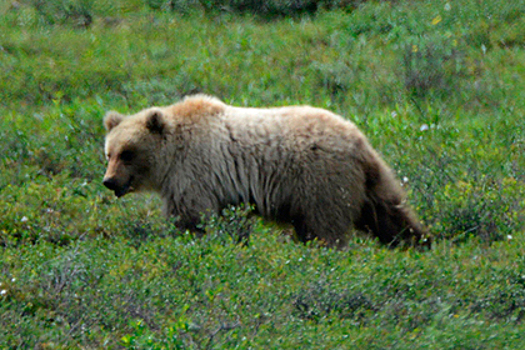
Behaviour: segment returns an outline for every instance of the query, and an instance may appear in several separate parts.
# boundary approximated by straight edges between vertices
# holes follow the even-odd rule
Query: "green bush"
[[[226,238],[226,234],[233,242],[248,244],[251,233],[255,224],[255,219],[251,214],[253,211],[253,207],[248,205],[242,205],[238,207],[231,207],[223,210],[220,216],[203,214],[202,221],[199,227],[204,232],[206,232],[206,236],[218,235],[222,237],[222,239]]]
[[[457,40],[453,39],[443,40],[433,38],[429,39],[417,40],[412,43],[405,44],[402,61],[404,82],[405,89],[412,95],[419,98],[424,97],[433,92],[440,97],[448,95],[455,89],[462,86],[461,79],[467,74],[464,59],[464,54],[457,47]]]
[[[497,182],[492,179],[482,177],[474,183],[468,183],[461,181],[450,183],[441,188],[434,198],[434,206],[426,214],[427,218],[432,222],[434,231],[438,233],[438,238],[451,239],[455,241],[463,241],[471,237],[477,237],[483,241],[489,243],[497,240],[512,239],[513,233],[523,228],[522,223],[524,219],[523,214],[525,207],[525,203],[522,199],[524,194],[514,178],[507,178]],[[436,207],[440,203],[446,203],[446,210],[441,210]]]
[[[194,8],[199,7],[199,0],[144,0],[147,6],[152,9],[155,10],[174,11],[184,13],[190,12],[189,11]]]
[[[31,4],[44,21],[48,24],[67,24],[79,27],[87,28],[93,23],[93,11],[92,2],[87,0],[53,0],[49,1],[41,0],[31,0]]]
[[[259,15],[272,16],[286,16],[295,15],[303,13],[313,13],[318,10],[319,1],[309,0],[266,0],[262,1],[252,0],[235,0],[225,1],[203,0],[200,3],[208,10],[225,10],[239,12],[246,12]]]
[[[226,1],[208,0],[145,0],[146,4],[151,8],[157,10],[168,10],[186,13],[193,8],[203,8],[205,11],[213,13],[222,12],[245,13],[268,18],[283,17],[292,17],[307,14],[313,14],[322,8],[327,9],[352,9],[367,0],[325,0],[321,1],[317,0],[230,0]]]

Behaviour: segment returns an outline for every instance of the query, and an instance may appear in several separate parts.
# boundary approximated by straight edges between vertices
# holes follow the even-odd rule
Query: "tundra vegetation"
[[[49,0],[2,1],[0,8],[0,348],[222,349],[226,348],[489,349],[525,348],[525,240],[523,223],[525,219],[525,1],[427,0],[368,1],[362,0],[307,1],[268,0],[258,7],[255,1],[161,0]],[[213,94],[231,104],[257,106],[308,104],[329,109],[354,121],[396,171],[408,193],[408,199],[435,239],[432,250],[390,249],[361,234],[351,238],[346,252],[294,242],[284,229],[251,217],[249,207],[232,208],[200,224],[209,233],[201,239],[177,230],[173,222],[162,217],[159,198],[147,194],[127,196],[118,201],[100,183],[105,170],[103,116],[110,109],[129,113],[154,105],[167,105],[194,91]]]

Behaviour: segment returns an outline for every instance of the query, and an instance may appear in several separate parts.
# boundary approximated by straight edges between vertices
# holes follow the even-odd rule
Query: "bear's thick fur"
[[[265,109],[228,106],[216,98],[197,94],[168,107],[153,107],[127,117],[110,111],[103,120],[107,131],[105,151],[109,163],[103,183],[119,197],[133,191],[146,190],[158,192],[164,201],[165,215],[178,217],[181,229],[197,230],[202,213],[219,213],[227,206],[248,203],[254,205],[256,212],[267,219],[293,224],[298,239],[304,242],[317,238],[330,246],[343,247],[349,232],[356,229],[374,234],[383,243],[394,246],[402,242],[413,244],[427,244],[426,233],[405,203],[403,192],[391,171],[354,124],[326,110],[305,106],[297,106]]]

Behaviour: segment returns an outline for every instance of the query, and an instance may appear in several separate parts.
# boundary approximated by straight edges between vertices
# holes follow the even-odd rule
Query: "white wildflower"
[[[429,129],[429,126],[427,124],[423,124],[422,126],[421,124],[420,131],[425,131]]]

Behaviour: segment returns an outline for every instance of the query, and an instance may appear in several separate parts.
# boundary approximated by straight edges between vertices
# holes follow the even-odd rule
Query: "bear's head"
[[[144,190],[155,190],[158,185],[157,178],[159,174],[159,159],[162,159],[162,144],[166,137],[166,121],[161,108],[151,108],[127,117],[115,112],[108,112],[104,119],[104,124],[107,131],[105,146],[105,154],[108,161],[107,169],[102,183],[114,192],[116,196],[120,197],[130,192]]]

